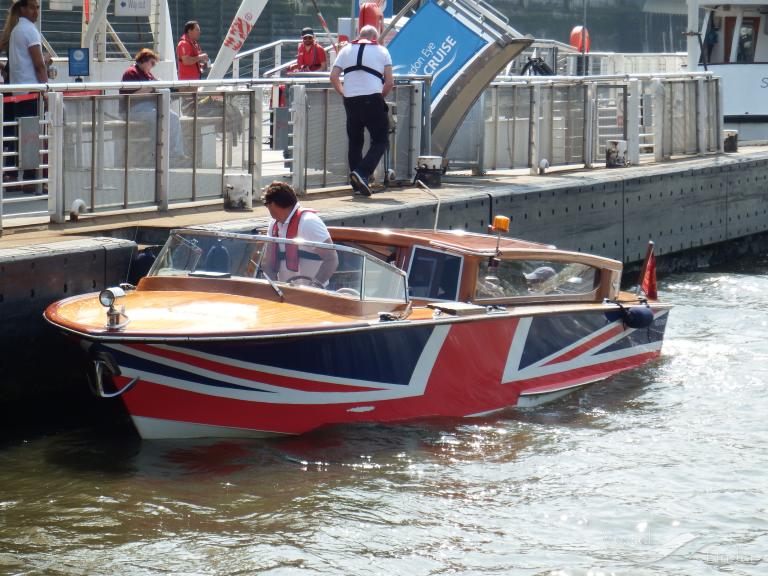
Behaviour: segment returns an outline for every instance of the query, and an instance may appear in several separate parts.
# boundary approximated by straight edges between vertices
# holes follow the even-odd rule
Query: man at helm
[[[320,288],[326,287],[329,279],[338,266],[338,257],[335,250],[288,244],[271,244],[268,249],[263,266],[269,276],[273,279],[308,284]],[[302,208],[292,187],[285,182],[275,181],[268,186],[262,199],[272,218],[268,228],[268,235],[272,237],[291,239],[299,238],[307,241],[331,244],[331,238],[326,226],[314,210]]]

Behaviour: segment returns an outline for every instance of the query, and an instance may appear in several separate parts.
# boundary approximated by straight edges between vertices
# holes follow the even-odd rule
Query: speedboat
[[[554,400],[583,386],[639,366],[659,356],[670,305],[644,295],[620,290],[622,263],[605,257],[561,250],[553,246],[501,236],[509,219],[495,218],[496,234],[406,229],[329,228],[332,244],[194,229],[173,229],[149,272],[136,286],[124,285],[51,303],[43,315],[51,324],[79,340],[92,362],[91,385],[100,396],[121,398],[142,439],[211,437],[296,435],[327,425],[362,422],[394,422],[433,417],[479,417],[511,407],[530,407]],[[330,261],[331,271],[318,281],[318,268]]]

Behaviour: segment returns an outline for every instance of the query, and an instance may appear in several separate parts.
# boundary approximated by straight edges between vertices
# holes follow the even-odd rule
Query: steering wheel
[[[295,275],[285,280],[286,282],[294,286],[308,286],[320,288],[324,289],[324,286],[321,284],[314,278],[304,275]]]
[[[352,296],[356,298],[360,298],[360,294],[359,291],[353,288],[347,287],[342,287],[336,290],[336,292],[340,294],[345,295]]]

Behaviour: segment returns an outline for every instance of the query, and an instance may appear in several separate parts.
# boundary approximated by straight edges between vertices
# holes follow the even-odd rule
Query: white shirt
[[[383,75],[386,66],[392,66],[391,56],[386,48],[377,44],[347,44],[339,53],[334,63],[334,67],[338,67],[343,70],[357,64],[358,51],[364,45],[366,46],[363,53],[362,64],[379,72]],[[383,86],[382,80],[370,73],[363,70],[356,70],[344,75],[343,85],[345,97],[360,96],[381,93]]]
[[[330,235],[322,219],[315,212],[303,212],[300,219],[296,238],[308,241],[322,243],[330,239]],[[278,274],[278,280],[285,281],[296,275],[301,275],[314,278],[322,265],[322,261],[299,258],[299,271],[292,271],[287,269],[285,260],[281,258]],[[285,238],[291,221],[301,204],[297,203],[284,223],[277,222],[278,233],[277,237]],[[276,220],[271,218],[267,234],[274,237],[273,230]],[[315,248],[307,247],[301,249],[309,252],[318,252]],[[279,252],[284,253],[282,244]]]
[[[26,18],[21,17],[11,33],[9,45],[10,84],[35,84],[39,83],[32,58],[29,52],[29,48],[39,44],[42,48],[42,41],[40,33],[34,24]]]

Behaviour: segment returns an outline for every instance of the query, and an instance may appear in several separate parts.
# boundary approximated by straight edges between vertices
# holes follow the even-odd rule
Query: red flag
[[[654,242],[649,242],[645,261],[642,272],[640,286],[642,290],[648,298],[654,300],[658,298],[657,290],[656,269],[656,261],[654,251]]]

